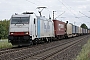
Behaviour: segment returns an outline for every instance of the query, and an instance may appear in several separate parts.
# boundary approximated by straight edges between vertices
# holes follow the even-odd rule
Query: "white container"
[[[67,24],[67,33],[68,35],[72,34],[72,24]]]
[[[83,33],[82,32],[82,28],[80,26],[79,28],[79,34]]]
[[[79,28],[80,27],[76,26],[76,33],[79,33]]]

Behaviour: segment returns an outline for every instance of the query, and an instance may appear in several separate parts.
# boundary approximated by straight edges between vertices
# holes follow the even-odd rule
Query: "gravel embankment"
[[[86,44],[89,38],[88,36],[87,38],[82,41],[80,41],[82,42],[78,44],[73,47],[71,47],[71,48],[66,50],[63,52],[52,58],[50,59],[53,60],[75,60],[77,56],[81,50],[84,45],[85,44]]]

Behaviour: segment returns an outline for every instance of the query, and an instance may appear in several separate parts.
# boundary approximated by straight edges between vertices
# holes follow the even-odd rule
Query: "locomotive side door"
[[[34,28],[33,26],[34,30],[34,37],[37,37],[37,29],[36,31],[37,27],[37,21],[34,17]]]

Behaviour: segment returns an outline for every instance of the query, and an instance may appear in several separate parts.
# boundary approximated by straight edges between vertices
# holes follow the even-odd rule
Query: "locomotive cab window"
[[[12,17],[11,24],[29,24],[29,17]]]

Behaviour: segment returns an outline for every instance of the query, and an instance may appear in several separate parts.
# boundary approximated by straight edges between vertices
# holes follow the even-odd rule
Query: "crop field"
[[[12,46],[12,44],[7,42],[9,41],[6,39],[2,39],[4,40],[0,40],[0,49],[9,48],[13,47]]]

